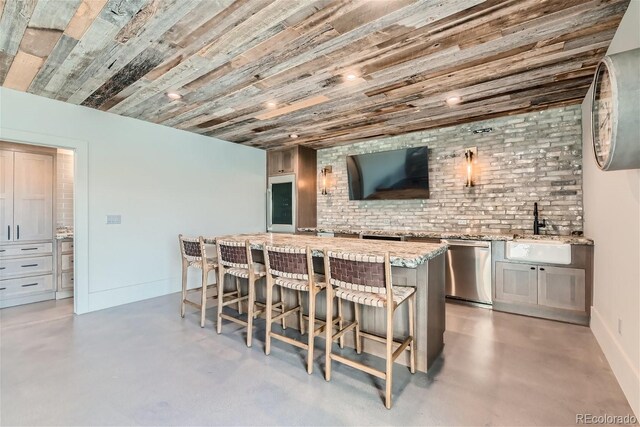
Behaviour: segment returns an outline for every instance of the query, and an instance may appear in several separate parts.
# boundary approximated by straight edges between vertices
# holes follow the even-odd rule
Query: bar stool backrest
[[[224,267],[241,268],[248,269],[253,263],[249,241],[242,242],[221,240],[217,238],[216,242],[218,253],[218,263]]]
[[[381,294],[390,294],[392,286],[390,276],[390,270],[389,257],[388,253],[383,256],[329,251],[325,250],[325,258],[325,263],[326,275],[330,284],[342,288],[353,291]]]
[[[265,243],[264,245],[265,265],[268,273],[275,276],[292,279],[303,280],[308,280],[313,273],[313,265],[310,255],[310,251],[308,247],[304,248],[273,246]]]
[[[203,237],[201,236],[197,238],[184,237],[181,233],[179,237],[180,244],[182,257],[189,262],[194,262],[201,261],[204,257],[206,260],[206,251]]]

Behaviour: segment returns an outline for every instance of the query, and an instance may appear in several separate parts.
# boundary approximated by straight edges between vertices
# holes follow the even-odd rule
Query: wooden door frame
[[[0,139],[13,143],[35,145],[48,147],[69,149],[74,151],[74,263],[74,313],[81,314],[89,312],[90,305],[89,274],[89,208],[88,179],[89,147],[88,141],[55,136],[5,128],[0,128]]]

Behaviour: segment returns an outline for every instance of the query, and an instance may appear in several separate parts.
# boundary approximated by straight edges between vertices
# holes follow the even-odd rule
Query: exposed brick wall
[[[394,229],[498,233],[516,231],[532,231],[533,203],[538,201],[540,216],[549,224],[543,233],[564,235],[583,230],[581,110],[579,105],[484,121],[319,150],[317,164],[319,170],[329,164],[333,169],[328,196],[318,193],[318,227],[344,227],[370,229]],[[429,145],[429,161],[430,199],[421,200],[350,201],[348,197],[346,162],[344,156],[423,145]],[[471,147],[477,147],[478,153],[474,167],[475,187],[465,188],[464,150]],[[491,133],[473,134],[471,130],[492,127]]]

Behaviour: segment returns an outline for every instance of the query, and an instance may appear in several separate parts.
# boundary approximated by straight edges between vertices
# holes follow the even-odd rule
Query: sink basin
[[[513,260],[567,265],[571,263],[571,245],[569,244],[551,240],[547,241],[523,239],[519,239],[506,242],[506,258]]]

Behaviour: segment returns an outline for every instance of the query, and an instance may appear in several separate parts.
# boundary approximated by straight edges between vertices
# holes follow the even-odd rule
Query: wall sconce
[[[473,174],[473,168],[474,160],[477,156],[477,147],[472,147],[474,148],[469,148],[465,150],[465,158],[466,174],[466,178],[465,187],[474,187]]]
[[[332,173],[332,166],[326,166],[322,168],[321,173],[322,180],[321,185],[321,194],[323,195],[327,195],[328,193],[329,177],[328,175]]]

